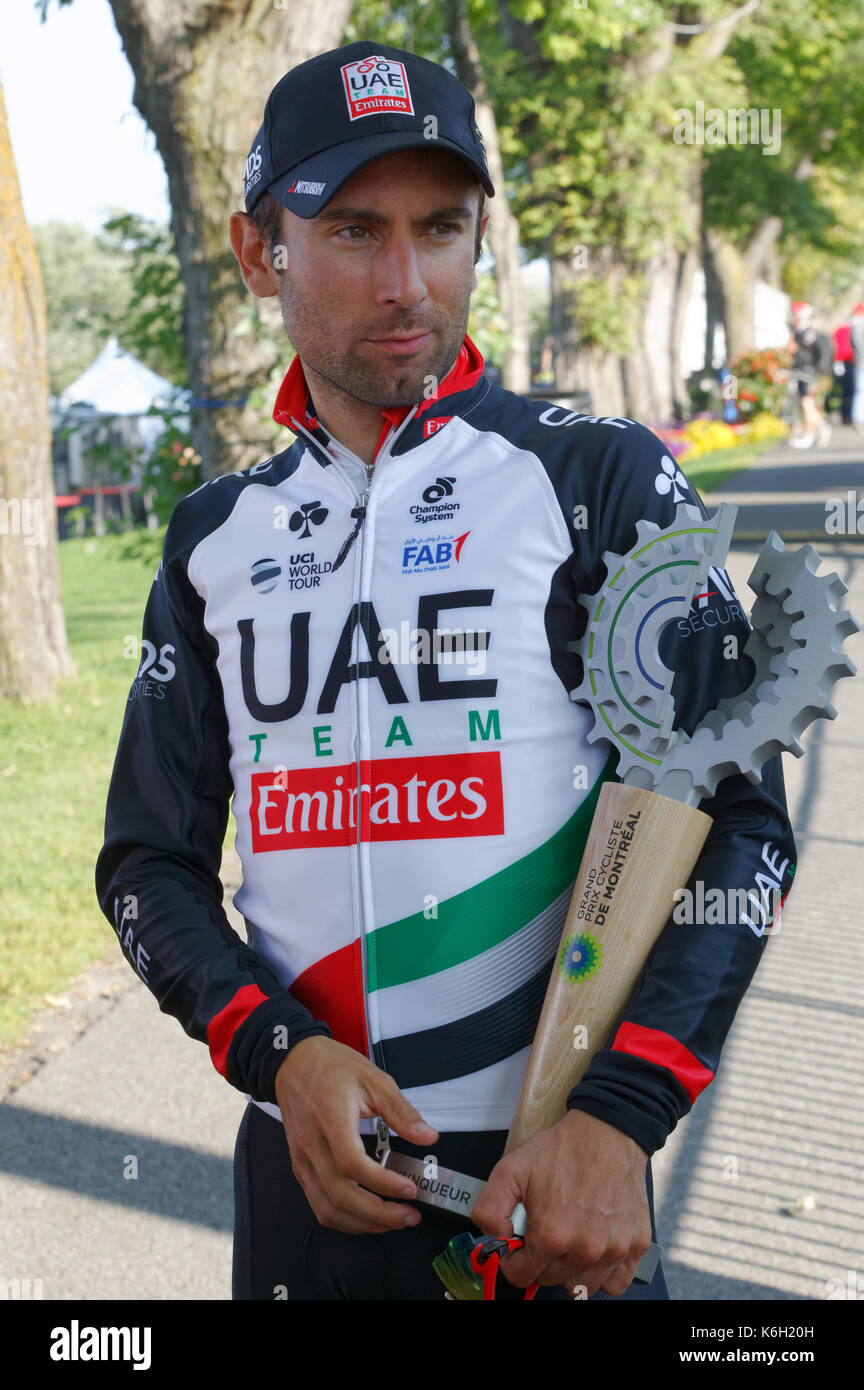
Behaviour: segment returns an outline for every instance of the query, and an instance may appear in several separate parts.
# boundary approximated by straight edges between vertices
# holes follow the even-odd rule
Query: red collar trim
[[[279,389],[272,416],[276,423],[294,429],[292,419],[311,430],[324,430],[312,409],[312,402],[299,354],[293,358]],[[439,386],[437,392],[417,405],[415,418],[449,394],[469,389],[474,386],[482,374],[485,364],[482,354],[467,334],[453,365]],[[376,455],[391,427],[399,425],[414,407],[410,405],[382,409],[382,429],[375,450]]]

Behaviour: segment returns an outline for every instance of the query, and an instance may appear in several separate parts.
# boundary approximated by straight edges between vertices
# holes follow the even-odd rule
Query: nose
[[[427,297],[427,288],[421,272],[417,251],[412,234],[394,231],[374,257],[373,283],[376,302],[380,304],[398,303],[406,307],[416,307]]]

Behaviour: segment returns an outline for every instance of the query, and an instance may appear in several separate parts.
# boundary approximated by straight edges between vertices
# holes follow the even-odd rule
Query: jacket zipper
[[[364,908],[365,889],[360,831],[362,812],[362,785],[363,735],[361,701],[362,697],[361,686],[363,682],[356,680],[355,707],[358,743],[356,760],[357,778],[356,828],[357,832],[355,864],[357,873],[357,901],[361,972],[361,987],[363,1018],[366,1041],[366,1054],[369,1060],[374,1062],[371,1026],[369,1021],[366,927],[366,914]],[[359,548],[355,560],[355,601],[358,607],[358,618],[355,635],[359,649],[360,618],[365,600],[363,596],[363,565],[365,550],[366,521],[374,468],[374,464],[366,463],[367,486],[350,514],[357,520],[354,530],[346,539],[334,563],[334,569],[343,562],[355,541],[359,538]],[[396,440],[415,414],[415,406],[387,439],[379,457],[379,463],[388,457]],[[338,458],[331,460],[348,487],[356,499],[354,487],[338,467]],[[304,435],[315,440],[301,424]],[[320,441],[314,441],[320,449]]]
[[[356,852],[358,927],[360,945],[361,991],[367,1054],[370,1061],[374,1061],[371,1025],[369,1015],[365,900],[366,891],[361,831],[362,817],[362,771],[364,732],[361,704],[361,682],[359,677],[355,683],[355,708],[357,735],[357,751]],[[363,594],[363,563],[365,551],[365,522],[368,512],[368,501],[372,483],[371,470],[367,467],[367,487],[361,497],[362,519],[358,522],[359,544],[357,559],[357,588],[358,620],[355,629],[356,652],[354,659],[359,662],[359,647],[364,599]]]
[[[364,734],[368,734],[368,683],[357,679],[355,702],[358,737],[357,762],[357,861],[359,893],[358,901],[362,999],[368,1058],[374,1062],[372,1035],[369,1016],[366,911],[366,882],[368,866],[364,858],[364,845],[368,843],[361,838],[362,810],[362,770]],[[364,593],[364,568],[369,500],[373,483],[374,464],[366,463],[367,486],[361,498],[362,518],[358,523],[359,549],[357,558],[358,576],[358,620],[355,634],[359,648],[363,604],[369,601],[369,596]],[[393,444],[415,413],[413,409],[406,418],[386,440],[378,459],[379,465],[390,457]],[[367,706],[365,712],[363,706],[364,698]],[[371,762],[371,748],[367,759]]]

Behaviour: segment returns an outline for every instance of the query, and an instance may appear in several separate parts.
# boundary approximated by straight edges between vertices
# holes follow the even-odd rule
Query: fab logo
[[[402,556],[402,574],[425,573],[449,568],[451,564],[459,562],[464,544],[470,534],[470,530],[458,537],[450,535],[410,538],[404,542]]]

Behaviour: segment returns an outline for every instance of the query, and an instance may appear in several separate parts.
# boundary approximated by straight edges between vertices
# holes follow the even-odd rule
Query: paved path
[[[859,632],[847,647],[862,674],[835,686],[836,721],[819,720],[804,735],[805,757],[783,756],[788,802],[799,851],[798,871],[779,931],[771,940],[734,1023],[717,1076],[653,1162],[658,1190],[657,1217],[670,1291],[675,1299],[822,1299],[853,1270],[864,1297],[864,1062],[861,1045],[864,993],[864,639]],[[836,570],[849,587],[848,606],[864,625],[864,545],[821,542],[818,548],[825,560],[821,572]],[[746,582],[758,550],[736,547],[727,566],[740,595],[749,593]],[[787,1212],[809,1196],[815,1205],[798,1216]]]
[[[852,525],[851,539],[864,540],[864,439],[850,426],[837,425],[832,428],[831,440],[825,448],[796,449],[785,443],[760,456],[745,472],[731,479],[714,493],[706,495],[706,501],[715,502],[721,500],[735,503],[739,508],[735,531],[739,541],[753,541],[759,545],[770,530],[775,528],[788,541],[810,540],[815,544],[826,538],[826,521],[836,509],[826,506],[833,498],[847,503],[850,490],[856,495],[850,511],[844,504],[844,519]],[[857,516],[856,501],[862,502],[860,520]]]
[[[718,1077],[655,1160],[659,1230],[670,1287],[675,1299],[823,1299],[830,1289],[864,1277],[864,1079],[860,1044],[864,971],[864,814],[864,679],[843,680],[836,689],[837,721],[820,721],[804,735],[809,751],[801,762],[785,756],[790,806],[801,853],[794,892],[733,1027]],[[204,1047],[186,1038],[174,1020],[163,1015],[114,949],[106,965],[86,973],[66,991],[72,1007],[38,1023],[29,1046],[3,1061],[0,1086],[15,1084],[0,1107],[0,1279],[41,1279],[46,1299],[225,1299],[230,1297],[233,1143],[244,1100],[214,1073]],[[818,548],[850,587],[849,606],[864,622],[864,548],[854,540],[826,541]],[[756,550],[737,546],[728,566],[742,596]],[[784,452],[762,462],[759,471],[778,480],[787,468]],[[843,445],[843,482],[852,476],[855,448]],[[779,498],[768,523],[784,531],[787,514]],[[859,633],[848,648],[864,671],[864,640]],[[823,466],[794,456],[794,466],[805,472]],[[236,883],[236,865],[227,864],[226,881]]]

